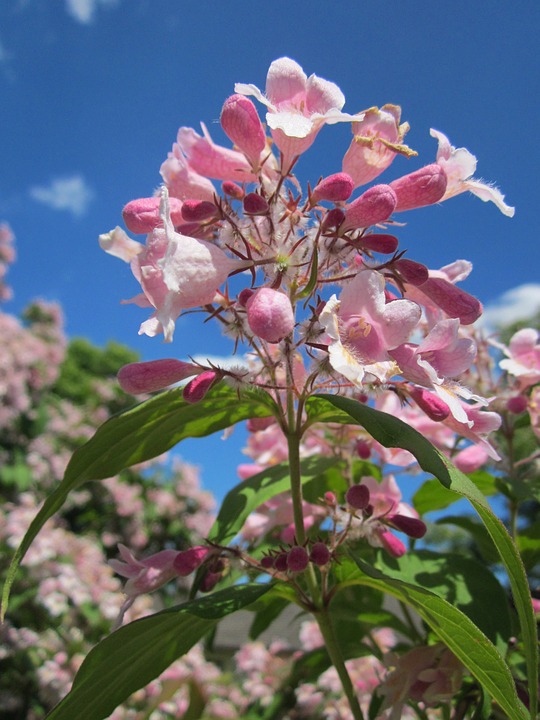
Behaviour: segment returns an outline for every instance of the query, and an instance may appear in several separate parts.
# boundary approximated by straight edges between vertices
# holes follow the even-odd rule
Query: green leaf
[[[138,620],[121,628],[107,637],[91,651],[79,669],[70,692],[47,716],[48,720],[101,720],[107,717],[135,691],[145,686],[159,675],[173,662],[184,654],[213,628],[221,618],[249,605],[271,589],[270,585],[252,583],[233,587]]]
[[[464,515],[465,516],[446,516],[437,520],[437,525],[454,525],[468,532],[472,537],[476,545],[478,550],[485,560],[490,563],[495,563],[499,562],[499,555],[494,546],[489,534],[484,526],[472,517]]]
[[[413,496],[412,501],[414,507],[421,516],[428,512],[437,511],[444,509],[461,499],[459,495],[446,488],[436,479],[430,479],[423,483]]]
[[[536,716],[538,704],[538,665],[536,625],[526,574],[519,553],[502,522],[495,516],[484,496],[470,479],[453,466],[451,462],[422,435],[399,419],[351,399],[332,395],[320,395],[309,398],[306,404],[309,422],[334,422],[346,424],[355,423],[361,425],[379,442],[386,447],[397,447],[409,450],[416,458],[422,469],[438,478],[443,486],[467,498],[477,511],[497,549],[507,571],[522,632],[529,680],[529,691],[532,719]]]
[[[209,535],[209,540],[224,545],[232,541],[244,524],[250,513],[263,503],[280,493],[290,490],[290,479],[288,462],[270,467],[240,483],[226,495],[214,524]],[[330,483],[339,490],[346,488],[346,482],[338,470],[338,462],[335,458],[309,457],[301,462],[302,479],[306,499],[314,501],[323,494]]]
[[[107,478],[130,466],[161,455],[185,438],[205,436],[224,429],[240,421],[255,417],[266,417],[273,414],[274,402],[268,394],[254,391],[245,392],[240,396],[228,386],[217,386],[201,402],[194,404],[185,403],[179,388],[164,392],[134,407],[111,418],[102,425],[88,442],[74,453],[66,469],[63,480],[49,496],[29,527],[11,562],[3,590],[0,620],[4,617],[12,584],[21,561],[31,543],[48,519],[60,509],[71,491],[87,481]]]
[[[524,563],[527,569],[532,570],[538,564],[540,564],[540,520],[533,524],[520,530],[517,539],[517,543]]]
[[[428,589],[395,578],[391,578],[366,563],[362,560],[351,555],[358,568],[357,582],[387,592],[413,608],[431,628],[438,637],[457,657],[498,703],[511,720],[527,720],[527,710],[518,698],[513,678],[508,667],[494,645],[464,613]]]

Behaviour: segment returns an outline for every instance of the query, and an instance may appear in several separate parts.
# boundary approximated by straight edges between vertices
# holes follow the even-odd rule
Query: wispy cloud
[[[210,363],[220,368],[227,369],[243,367],[241,368],[247,368],[247,364],[246,359],[242,356],[219,356],[198,354],[192,357],[193,361],[206,366]]]
[[[77,22],[87,25],[91,24],[94,20],[98,7],[110,7],[117,5],[119,0],[66,0],[66,10],[71,17]]]
[[[55,178],[46,186],[34,186],[30,188],[29,193],[33,199],[46,205],[55,210],[71,212],[75,216],[81,216],[85,214],[94,196],[93,192],[82,175],[78,174],[70,177]]]
[[[534,316],[540,309],[540,284],[536,283],[530,283],[521,285],[507,291],[494,302],[487,305],[481,318],[481,325],[494,329],[508,325],[519,320],[525,320]]]

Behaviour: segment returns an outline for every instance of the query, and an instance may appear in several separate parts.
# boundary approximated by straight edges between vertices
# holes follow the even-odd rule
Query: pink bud
[[[350,196],[354,189],[354,183],[351,177],[347,173],[341,172],[329,176],[320,181],[314,189],[311,195],[311,200],[313,204],[323,201],[335,202],[346,201]]]
[[[268,214],[269,208],[267,201],[259,194],[252,192],[244,196],[243,204],[244,212],[249,215],[264,215]]]
[[[403,556],[406,552],[406,547],[402,541],[400,540],[389,531],[382,531],[379,536],[386,551],[390,553],[394,557],[398,558]]]
[[[333,208],[326,213],[323,219],[321,226],[323,232],[332,229],[339,228],[343,222],[345,218],[345,213],[339,208]]]
[[[174,569],[178,575],[184,577],[189,575],[198,569],[212,551],[211,548],[204,546],[194,546],[185,551],[179,552],[174,561],[173,565]]]
[[[256,109],[254,103],[243,95],[236,94],[229,97],[225,102],[222,109],[220,120],[224,131],[229,138],[248,158],[253,166],[258,166],[260,155],[266,145],[266,138],[264,130]]]
[[[420,519],[398,514],[386,516],[386,521],[396,529],[404,533],[413,538],[419,539],[425,535],[427,528],[424,522]]]
[[[387,220],[395,209],[397,200],[394,190],[388,185],[381,184],[372,187],[347,206],[345,221],[341,229],[344,232],[355,229],[367,227]]]
[[[195,365],[174,359],[161,359],[153,361],[131,363],[122,367],[117,375],[120,386],[126,393],[137,394],[153,392],[160,390],[186,378],[200,373],[202,369]]]
[[[518,395],[509,399],[506,406],[509,411],[514,414],[520,414],[526,410],[528,406],[528,397],[524,395]]]
[[[249,299],[254,293],[254,291],[250,288],[245,288],[245,289],[241,291],[238,295],[238,300],[239,304],[243,307],[245,307]]]
[[[324,500],[327,505],[334,507],[337,505],[337,500],[336,496],[333,492],[329,491],[328,491],[324,493]]]
[[[214,203],[202,200],[189,199],[184,201],[182,208],[182,216],[183,220],[189,223],[200,223],[216,219],[218,215],[218,209]]]
[[[285,294],[269,288],[261,288],[250,297],[247,303],[247,316],[249,327],[256,336],[270,343],[277,343],[292,332],[294,328],[294,313],[289,298]]]
[[[142,198],[131,201],[125,205],[122,212],[124,221],[127,228],[132,232],[138,234],[145,234],[149,233],[154,229],[162,225],[162,221],[159,212],[159,208],[161,199],[158,195],[157,197]],[[174,226],[182,221],[182,201],[177,198],[169,197],[171,217]]]
[[[300,546],[293,546],[287,554],[286,558],[288,570],[292,572],[301,572],[305,570],[309,562],[309,557],[305,548]]]
[[[331,553],[329,549],[325,543],[318,541],[320,542],[315,542],[312,546],[309,558],[311,562],[318,566],[323,566],[329,563],[331,559]]]
[[[414,261],[403,258],[396,261],[393,266],[400,274],[405,282],[409,283],[414,286],[420,286],[428,280],[429,276],[429,272],[426,266]]]
[[[288,566],[287,563],[287,553],[281,553],[274,559],[274,569],[280,572],[285,572]]]
[[[356,452],[358,456],[362,459],[367,460],[371,455],[371,448],[368,442],[364,440],[358,440],[356,443]]]
[[[399,243],[398,238],[392,235],[386,234],[369,234],[363,236],[357,240],[362,246],[370,250],[384,254],[391,254],[396,251]]]
[[[345,497],[347,503],[353,508],[357,510],[362,510],[368,506],[370,498],[370,493],[367,485],[357,484],[350,487],[347,491]]]
[[[220,580],[222,577],[222,572],[207,572],[202,579],[199,587],[200,591],[206,593],[211,591]]]
[[[444,171],[438,164],[434,163],[402,177],[390,183],[397,197],[396,212],[408,210],[433,204],[441,200],[446,191],[447,183],[447,177]]]
[[[205,371],[188,383],[183,390],[183,399],[189,403],[196,403],[203,399],[218,377],[218,373],[211,371]]]
[[[443,278],[430,278],[422,284],[421,291],[426,295],[451,318],[458,318],[462,324],[467,325],[474,323],[480,316],[483,310],[482,304],[476,298],[457,287],[454,284]]]
[[[440,422],[446,419],[450,414],[450,409],[444,401],[436,395],[423,388],[411,388],[409,392],[416,403],[430,419],[436,422]]]
[[[261,558],[260,563],[261,567],[264,569],[272,569],[274,566],[274,558],[270,555],[266,555]]]
[[[243,188],[237,184],[231,181],[224,181],[222,184],[223,193],[229,196],[234,199],[239,200],[243,199],[245,192]]]

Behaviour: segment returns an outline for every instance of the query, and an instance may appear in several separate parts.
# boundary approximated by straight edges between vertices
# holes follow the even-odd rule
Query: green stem
[[[340,679],[344,691],[347,697],[353,716],[355,720],[364,720],[363,714],[355,691],[344,661],[339,644],[335,635],[328,612],[327,608],[323,608],[315,614],[327,651]]]
[[[289,465],[291,488],[291,492],[296,540],[299,545],[303,545],[306,539],[303,512],[303,501],[299,446],[300,445],[298,436],[295,430],[290,429],[287,436],[289,460]]]

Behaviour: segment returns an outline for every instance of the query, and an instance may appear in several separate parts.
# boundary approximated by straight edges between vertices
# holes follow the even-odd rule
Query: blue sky
[[[178,127],[206,122],[216,142],[225,141],[216,121],[225,98],[233,92],[234,82],[251,82],[263,88],[270,61],[287,54],[311,72],[338,83],[348,100],[344,109],[350,113],[389,102],[403,106],[402,118],[412,124],[407,142],[419,152],[419,159],[398,158],[382,182],[434,161],[437,143],[428,135],[431,126],[445,133],[455,146],[465,146],[478,157],[477,177],[497,183],[517,212],[513,219],[505,218],[492,204],[464,195],[438,206],[408,214],[400,236],[411,257],[435,268],[462,257],[473,261],[474,270],[464,287],[490,307],[512,289],[519,307],[540,304],[540,249],[537,213],[540,167],[537,124],[540,120],[539,65],[540,4],[535,0],[508,2],[358,0],[297,2],[289,0],[227,2],[199,0],[1,0],[0,7],[0,141],[3,172],[0,178],[0,221],[8,221],[17,237],[18,260],[7,276],[15,294],[4,310],[17,313],[35,296],[62,302],[70,336],[86,336],[99,345],[112,338],[133,346],[145,358],[229,353],[231,349],[216,327],[201,328],[196,319],[181,320],[172,347],[136,333],[147,312],[118,302],[139,290],[127,266],[99,251],[97,236],[121,223],[121,207],[132,198],[150,195],[160,181],[159,168],[176,137]],[[341,159],[350,141],[349,127],[326,127],[296,169],[303,182],[341,169]],[[188,460],[200,453],[190,443],[182,451]],[[529,284],[527,292],[514,290]]]

